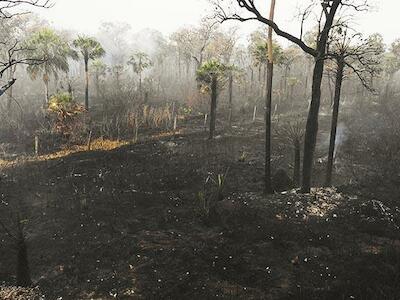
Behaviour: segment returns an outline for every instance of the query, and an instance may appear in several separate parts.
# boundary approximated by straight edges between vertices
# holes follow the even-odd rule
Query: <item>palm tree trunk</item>
[[[45,103],[43,104],[47,105],[49,101],[49,76],[46,74],[44,74],[43,77],[45,92]]]
[[[218,80],[216,76],[213,76],[212,80],[211,89],[211,103],[210,122],[210,126],[209,139],[213,139],[214,137],[216,125],[216,120],[217,100],[217,92],[218,84],[217,80]]]
[[[331,125],[331,130],[329,150],[326,177],[325,186],[331,186],[332,182],[332,176],[334,160],[335,147],[336,143],[337,128],[339,112],[341,93],[342,84],[343,80],[344,67],[344,63],[343,59],[338,61],[338,66],[335,85],[335,93],[333,105],[333,111]]]
[[[86,111],[89,111],[89,76],[88,63],[88,59],[85,59],[85,107]]]

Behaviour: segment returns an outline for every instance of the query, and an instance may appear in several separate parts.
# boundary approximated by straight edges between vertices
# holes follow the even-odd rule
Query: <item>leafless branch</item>
[[[25,11],[16,11],[14,10],[18,7],[22,7],[31,6],[43,8],[49,8],[53,6],[53,4],[49,1],[51,0],[0,0],[0,19],[6,19],[11,18],[15,16],[25,14],[29,12]]]
[[[300,47],[304,51],[309,54],[315,57],[318,54],[316,50],[307,45],[299,38],[291,34],[280,29],[280,27],[274,22],[263,16],[255,5],[254,0],[234,0],[238,5],[242,9],[243,9],[252,14],[252,16],[247,17],[243,17],[235,13],[231,14],[227,13],[223,6],[221,5],[219,1],[212,1],[216,8],[216,12],[215,17],[222,22],[233,20],[243,22],[255,20],[259,21],[269,26],[274,30],[276,34],[287,39]]]

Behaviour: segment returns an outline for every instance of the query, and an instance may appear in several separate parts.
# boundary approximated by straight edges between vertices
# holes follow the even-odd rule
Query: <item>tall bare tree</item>
[[[318,129],[318,121],[321,98],[321,89],[328,39],[337,14],[341,8],[350,8],[358,11],[367,9],[367,0],[334,0],[312,1],[307,10],[315,9],[319,8],[318,33],[315,47],[307,45],[303,40],[303,28],[304,20],[303,18],[301,24],[300,36],[297,37],[283,30],[270,18],[263,15],[254,0],[216,0],[212,2],[216,5],[217,16],[221,22],[232,20],[243,22],[250,21],[258,21],[269,26],[274,30],[276,34],[299,46],[305,52],[313,56],[315,61],[314,66],[312,88],[312,94],[306,128],[305,138],[303,166],[302,189],[302,193],[309,193],[311,188],[312,172]],[[226,2],[235,3],[240,12],[233,12],[226,7]]]
[[[268,49],[267,77],[266,90],[266,118],[265,116],[266,124],[266,138],[265,169],[265,192],[268,194],[272,194],[274,191],[272,185],[271,158],[271,137],[272,129],[271,131],[272,123],[271,117],[272,115],[272,111],[273,77],[274,61],[273,48],[273,30],[271,26],[269,26],[268,31],[268,43],[267,41]],[[273,22],[274,20],[275,8],[276,0],[271,0],[270,14],[269,19]]]
[[[380,62],[380,56],[384,51],[383,46],[375,42],[373,36],[365,40],[360,34],[352,32],[352,30],[342,25],[338,25],[333,32],[330,38],[329,45],[329,51],[328,55],[332,57],[336,66],[334,72],[336,73],[332,115],[330,139],[325,185],[329,187],[332,183],[332,178],[337,132],[342,86],[343,80],[351,74],[355,75],[366,89],[372,91],[372,79],[380,70],[379,66]]]

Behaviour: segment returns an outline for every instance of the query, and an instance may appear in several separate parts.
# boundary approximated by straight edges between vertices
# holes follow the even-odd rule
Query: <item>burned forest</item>
[[[305,1],[261,0],[114,0],[0,0],[0,300],[170,299],[363,300],[399,300],[400,293],[400,25],[395,25],[400,5],[396,0],[309,0]]]

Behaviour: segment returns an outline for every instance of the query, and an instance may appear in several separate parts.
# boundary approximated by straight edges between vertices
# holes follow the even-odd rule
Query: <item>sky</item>
[[[55,27],[59,29],[72,29],[81,33],[90,34],[96,33],[101,23],[105,21],[115,21],[129,23],[134,31],[139,31],[146,28],[152,28],[160,31],[167,36],[184,25],[196,25],[202,17],[210,13],[211,6],[207,0],[99,0],[52,0],[55,4],[53,8],[46,10],[41,9],[36,12],[48,21]],[[400,10],[400,0],[371,0],[376,7],[367,14],[362,13],[357,15],[357,24],[361,31],[368,34],[378,32],[382,33],[387,44],[400,37],[400,26],[398,14]],[[300,0],[277,0],[277,9],[276,21],[280,27],[298,36],[299,24],[295,16]],[[239,33],[244,36],[256,28],[257,24],[249,24],[235,23],[234,25],[239,27]],[[259,3],[269,4],[269,0],[258,0]]]

